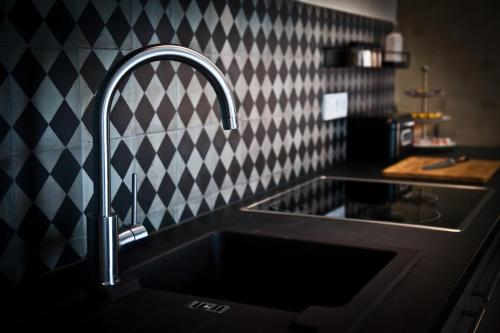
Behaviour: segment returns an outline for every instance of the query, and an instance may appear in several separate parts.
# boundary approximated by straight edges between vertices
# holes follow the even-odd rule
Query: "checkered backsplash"
[[[190,47],[208,56],[226,74],[234,89],[241,127],[236,131],[223,131],[219,122],[218,106],[212,88],[202,76],[185,65],[166,61],[149,64],[137,69],[119,88],[111,115],[112,178],[113,208],[124,222],[130,219],[131,173],[138,173],[138,219],[152,231],[249,196],[290,180],[344,160],[346,127],[344,120],[324,122],[320,120],[320,99],[323,92],[349,91],[349,113],[364,113],[393,106],[394,71],[390,69],[326,69],[321,66],[323,46],[339,45],[353,41],[380,42],[391,28],[391,24],[286,0],[202,0],[198,1],[178,0],[77,0],[1,0],[0,5],[0,221],[0,282],[28,279],[81,259],[86,254],[85,213],[93,210],[94,194],[93,184],[95,155],[93,149],[94,95],[107,69],[130,50],[155,43],[173,43]]]

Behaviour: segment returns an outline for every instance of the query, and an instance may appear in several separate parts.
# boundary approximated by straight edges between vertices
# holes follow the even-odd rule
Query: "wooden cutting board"
[[[500,166],[500,161],[496,160],[482,160],[472,159],[464,162],[458,163],[450,167],[432,170],[423,170],[422,167],[433,163],[445,160],[446,158],[411,156],[395,164],[390,166],[383,170],[383,175],[390,177],[412,178],[417,179],[442,180],[455,181],[469,183],[484,183],[488,182]]]

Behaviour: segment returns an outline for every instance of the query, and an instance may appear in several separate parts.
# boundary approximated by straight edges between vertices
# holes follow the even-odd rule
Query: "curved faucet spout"
[[[224,76],[218,68],[207,58],[203,55],[195,51],[188,48],[176,45],[154,45],[135,50],[128,54],[116,64],[109,72],[99,90],[97,96],[97,105],[99,117],[99,136],[100,140],[99,144],[100,152],[99,154],[101,170],[99,170],[100,180],[100,194],[99,210],[101,216],[109,216],[111,213],[111,209],[109,165],[110,156],[109,145],[110,140],[109,133],[109,116],[114,95],[120,82],[126,75],[139,66],[143,64],[160,60],[169,60],[178,61],[190,65],[202,73],[212,85],[219,100],[223,129],[234,129],[238,127],[235,103],[230,87]]]
[[[96,105],[99,119],[98,138],[98,159],[99,166],[98,177],[98,215],[87,221],[88,236],[88,255],[92,278],[102,286],[111,286],[118,282],[117,252],[122,235],[118,235],[117,226],[117,216],[111,212],[110,168],[110,112],[113,98],[119,84],[125,76],[140,65],[160,60],[169,60],[178,61],[190,65],[202,73],[212,85],[219,101],[223,129],[233,129],[238,128],[235,102],[229,85],[221,71],[207,58],[201,54],[188,48],[176,45],[154,45],[135,50],[128,54],[110,69],[98,91],[96,98]],[[144,237],[147,233],[143,226],[138,226],[130,229],[123,239],[136,240]]]

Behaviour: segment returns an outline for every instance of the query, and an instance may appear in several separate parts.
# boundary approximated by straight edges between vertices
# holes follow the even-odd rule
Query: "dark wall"
[[[403,91],[420,86],[421,76],[419,67],[426,63],[431,66],[430,79],[431,87],[444,89],[444,112],[452,116],[452,121],[441,126],[442,135],[451,137],[463,145],[500,146],[500,100],[499,96],[500,86],[500,43],[498,42],[500,34],[500,21],[498,17],[500,10],[500,2],[493,0],[486,0],[474,2],[445,0],[441,1],[422,0],[424,1],[399,1],[398,20],[405,39],[406,48],[412,53],[412,64],[410,69],[397,71],[396,78],[397,104],[402,111],[419,110],[420,106],[418,101],[405,96]],[[436,108],[441,105],[437,101]]]
[[[391,24],[354,16],[291,1],[109,1],[24,1],[1,1],[0,109],[0,268],[2,280],[22,281],[79,260],[86,255],[85,213],[93,210],[94,158],[92,124],[94,117],[94,95],[107,69],[130,50],[155,43],[176,43],[200,51],[216,63],[227,76],[234,89],[240,123],[240,130],[224,132],[221,127],[214,93],[206,80],[187,66],[172,62],[152,63],[137,69],[119,89],[111,115],[112,182],[113,208],[123,221],[130,219],[131,173],[138,173],[139,200],[138,209],[139,221],[152,231],[242,199],[297,177],[343,161],[345,156],[345,120],[323,122],[320,118],[320,99],[323,92],[348,91],[350,95],[349,113],[360,113],[393,105],[393,70],[325,69],[321,67],[321,46],[360,41],[381,41]]]

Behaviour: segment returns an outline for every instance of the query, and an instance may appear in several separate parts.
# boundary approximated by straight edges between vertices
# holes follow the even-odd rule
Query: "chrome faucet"
[[[223,129],[234,129],[238,127],[235,103],[230,87],[221,71],[205,56],[191,49],[176,45],[154,45],[135,50],[124,57],[109,70],[100,87],[96,96],[96,105],[99,119],[98,140],[98,162],[99,166],[98,177],[98,215],[87,217],[87,245],[89,266],[92,281],[102,286],[113,286],[119,281],[118,262],[118,253],[119,247],[148,236],[145,226],[134,224],[123,232],[118,233],[118,216],[111,211],[110,177],[110,121],[109,116],[114,95],[118,85],[125,76],[139,66],[151,62],[162,60],[169,60],[178,61],[190,65],[202,73],[212,85],[219,100]],[[135,176],[133,176],[133,215],[135,215],[136,195]]]

